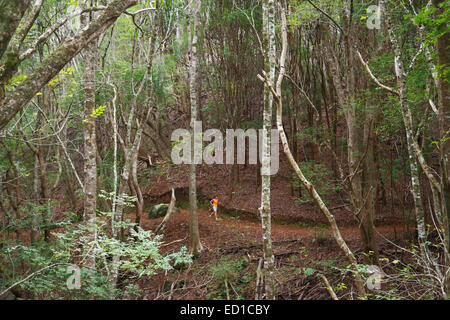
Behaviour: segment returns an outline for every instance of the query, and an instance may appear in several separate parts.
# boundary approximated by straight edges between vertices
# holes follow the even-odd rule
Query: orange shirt
[[[214,199],[212,200],[213,202],[213,206],[218,206],[218,199]]]

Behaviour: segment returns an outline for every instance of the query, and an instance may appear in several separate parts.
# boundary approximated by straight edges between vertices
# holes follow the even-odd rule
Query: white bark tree
[[[270,177],[271,165],[270,161],[271,149],[272,110],[273,98],[269,88],[264,87],[263,133],[261,171],[261,201],[260,214],[262,226],[264,261],[264,277],[266,298],[271,300],[276,298],[275,290],[274,269],[274,257],[272,245],[271,226],[271,199],[270,195],[271,189],[270,185],[271,181]],[[262,35],[262,39],[264,59],[264,70],[272,84],[275,78],[275,57],[276,53],[275,42],[275,0],[264,0],[262,4],[263,16]]]
[[[387,13],[386,18],[388,34],[394,53],[394,59],[395,75],[397,88],[391,88],[381,83],[371,71],[368,65],[363,59],[359,51],[357,53],[362,64],[365,68],[368,74],[377,85],[387,91],[394,94],[398,97],[405,129],[409,161],[411,180],[411,193],[413,197],[416,220],[418,239],[422,261],[428,274],[431,274],[433,279],[442,282],[448,279],[447,271],[443,270],[429,249],[427,243],[427,229],[425,223],[425,216],[422,202],[419,172],[419,166],[421,167],[429,181],[432,193],[434,208],[439,221],[436,226],[438,231],[444,229],[445,233],[443,244],[444,253],[446,261],[449,261],[448,240],[448,232],[446,232],[445,220],[442,216],[442,209],[446,209],[443,204],[441,208],[442,189],[433,174],[431,169],[427,164],[417,140],[414,130],[412,113],[407,100],[407,81],[408,73],[414,65],[414,58],[407,70],[404,66],[403,59],[403,54],[398,36],[391,16]],[[380,5],[383,9],[387,7],[387,0],[382,0]],[[433,74],[434,79],[437,76]]]
[[[283,8],[280,7],[282,19],[282,26],[281,30],[282,36],[282,45],[283,45],[280,58],[280,70],[277,81],[274,89],[274,81],[271,81],[266,72],[263,72],[263,76],[258,75],[259,79],[264,82],[271,95],[274,97],[277,104],[277,113],[276,120],[277,126],[284,152],[287,157],[292,168],[303,185],[314,200],[315,203],[321,211],[326,217],[331,227],[333,235],[338,245],[350,263],[355,274],[355,283],[358,293],[361,297],[365,296],[365,290],[363,286],[363,282],[357,268],[357,261],[354,255],[342,237],[334,217],[329,210],[314,187],[306,178],[295,160],[295,159],[291,152],[282,122],[282,95],[281,87],[285,72],[285,64],[287,49],[287,26],[286,17]]]

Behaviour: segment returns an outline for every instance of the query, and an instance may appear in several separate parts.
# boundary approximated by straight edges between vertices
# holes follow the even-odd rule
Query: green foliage
[[[310,276],[314,274],[316,271],[315,269],[311,268],[307,267],[309,268],[300,268],[295,271],[295,273],[299,275],[302,274],[306,276]]]
[[[69,276],[66,265],[59,265],[38,274],[30,280],[23,283],[20,287],[26,291],[30,298],[47,299],[84,299],[89,298],[104,299],[108,299],[110,290],[109,285],[109,281],[101,273],[93,272],[86,269],[82,269],[81,276],[82,281],[80,290],[69,290],[66,285],[66,281]],[[18,245],[11,245],[3,247],[0,252],[0,256],[6,265],[4,276],[2,277],[4,281],[0,286],[6,286],[25,277],[26,270],[36,271],[54,263],[66,262],[57,254],[52,253],[57,247],[44,242],[39,242],[32,246]]]
[[[413,19],[415,24],[419,25],[423,25],[427,31],[425,45],[430,46],[434,45],[437,39],[441,37],[445,34],[450,32],[450,1],[447,0],[440,3],[439,6],[440,11],[438,14],[438,8],[432,5],[423,7]],[[439,76],[444,78],[446,81],[450,81],[450,66],[436,66]],[[411,15],[408,15],[407,18],[411,17]]]
[[[294,27],[294,26],[305,25],[315,20],[323,19],[327,19],[320,14],[311,4],[305,1],[297,0],[289,0],[289,4],[292,6],[293,10],[288,13],[287,17],[287,21],[288,25]],[[338,1],[322,0],[317,1],[313,1],[315,5],[331,15],[334,20],[339,21],[339,12],[343,5],[343,1],[339,0]]]
[[[28,78],[29,77],[25,74],[18,74],[18,75],[13,77],[10,79],[6,88],[8,90],[14,90],[12,89],[20,85],[20,83]]]
[[[192,263],[192,257],[188,253],[186,248],[182,247],[179,251],[164,255],[160,253],[160,248],[163,243],[161,235],[156,236],[150,231],[146,231],[132,223],[125,221],[118,225],[129,230],[129,237],[123,242],[109,236],[106,220],[99,217],[95,224],[88,226],[81,224],[68,226],[63,232],[55,233],[56,240],[52,243],[38,242],[31,246],[27,246],[20,244],[5,244],[0,251],[2,266],[6,271],[3,286],[6,286],[25,277],[24,272],[35,271],[55,263],[63,263],[72,264],[77,260],[81,267],[81,288],[77,290],[71,290],[67,288],[66,281],[68,277],[66,265],[54,267],[38,275],[21,285],[33,298],[48,299],[84,299],[88,298],[105,299],[127,295],[137,294],[139,290],[135,283],[129,281],[144,277],[151,277],[161,270],[169,271],[178,265]],[[126,274],[128,283],[124,290],[111,287],[111,270],[117,270],[121,274]],[[83,268],[82,262],[86,257],[87,252],[95,256],[97,263],[96,270]],[[91,235],[95,232],[97,236],[95,242],[91,242]],[[104,213],[104,218],[112,216],[108,213]],[[117,257],[117,261],[112,258],[113,256]]]
[[[301,133],[297,133],[296,136],[298,139],[302,140],[316,144],[320,144],[320,143],[319,139],[322,138],[323,129],[320,125],[316,127],[306,127]]]
[[[325,165],[318,163],[314,161],[304,161],[299,163],[299,166],[302,171],[304,175],[315,187],[317,191],[326,202],[326,197],[330,195],[335,191],[337,191],[336,187],[332,185],[330,177],[332,176],[332,172]],[[303,196],[295,201],[301,204],[306,203],[313,203],[313,198],[306,191]],[[291,176],[291,184],[295,187],[299,188],[303,188],[302,184],[294,172]]]
[[[95,118],[95,119],[102,115],[104,112],[106,108],[106,105],[102,105],[104,106],[100,106],[93,110],[91,114],[90,113],[90,117]],[[87,121],[86,119],[82,121]]]
[[[347,289],[347,287],[345,283],[339,283],[338,285],[333,288],[333,289],[335,292],[339,292],[345,289]]]
[[[379,136],[382,141],[389,141],[393,137],[398,136],[398,131],[402,129],[402,116],[397,97],[389,97],[386,102],[382,104],[382,109],[383,117],[377,126],[375,130],[376,135]]]
[[[252,279],[253,273],[244,272],[249,265],[248,259],[244,258],[237,259],[235,260],[230,257],[224,257],[215,265],[210,267],[209,272],[212,277],[211,291],[207,296],[208,299],[242,299],[242,294],[246,287]]]
[[[37,204],[33,202],[28,202],[18,208],[19,212],[26,213],[18,217],[16,215],[8,214],[8,223],[3,226],[4,230],[10,232],[14,232],[18,230],[29,230],[33,229],[38,230],[54,229],[64,227],[68,225],[73,221],[71,216],[65,214],[63,218],[58,221],[54,221],[52,218],[53,215],[51,209],[59,204],[59,201],[53,200],[55,201],[49,201],[43,204]]]

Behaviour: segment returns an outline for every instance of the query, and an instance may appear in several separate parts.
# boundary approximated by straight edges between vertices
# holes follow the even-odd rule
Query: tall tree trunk
[[[274,268],[274,257],[272,245],[271,230],[271,208],[270,185],[271,181],[270,177],[271,165],[270,161],[271,149],[272,110],[273,101],[273,97],[269,89],[265,85],[264,92],[263,129],[262,158],[261,164],[261,179],[262,183],[261,192],[261,204],[260,211],[262,227],[263,241],[264,265],[264,278],[266,298],[273,300],[276,296],[275,291]],[[275,0],[263,0],[263,26],[262,26],[264,58],[264,71],[268,75],[269,79],[273,84],[275,77],[275,56],[276,52],[275,43]]]
[[[84,122],[83,120],[84,147],[84,223],[90,226],[94,226],[96,217],[97,187],[97,169],[96,160],[97,156],[96,139],[96,129],[95,118],[91,116],[95,108],[96,84],[96,79],[95,75],[97,63],[97,40],[93,40],[86,48],[84,52],[85,59],[84,90]],[[91,254],[86,259],[86,267],[95,268],[95,256]],[[85,27],[90,19],[87,15],[82,15],[81,20],[82,27]],[[89,237],[90,242],[96,241],[96,233],[93,229]]]
[[[374,115],[368,115],[364,125],[363,144],[367,147],[367,151],[365,155],[363,167],[362,184],[364,192],[363,197],[363,201],[361,209],[363,213],[361,214],[360,229],[361,237],[363,240],[364,250],[367,254],[366,259],[367,264],[378,264],[379,258],[378,247],[376,242],[374,222],[375,214],[375,203],[377,194],[376,169],[374,155]]]
[[[365,291],[362,279],[357,267],[357,261],[354,255],[347,245],[345,241],[342,237],[334,217],[328,209],[313,185],[307,180],[294,158],[289,147],[288,141],[283,127],[282,118],[282,95],[281,87],[285,71],[285,63],[287,48],[287,24],[285,14],[283,9],[281,9],[282,19],[282,29],[281,27],[283,48],[281,53],[280,62],[280,71],[276,85],[276,89],[275,90],[272,83],[265,72],[264,77],[258,76],[266,85],[272,95],[276,99],[277,107],[276,123],[283,148],[283,150],[292,168],[303,185],[314,200],[315,203],[321,211],[326,217],[330,224],[333,235],[338,245],[350,263],[355,273],[355,283],[358,293],[361,297],[365,297]]]
[[[191,160],[189,178],[189,188],[190,216],[189,225],[190,247],[190,252],[197,255],[203,248],[200,239],[198,221],[197,199],[196,180],[196,165],[195,142],[198,137],[195,137],[194,133],[195,121],[197,120],[198,108],[198,87],[197,83],[198,69],[198,57],[197,53],[198,37],[199,11],[201,3],[201,0],[193,0],[192,7],[193,13],[191,17],[192,28],[189,27],[189,31],[192,29],[192,35],[188,31],[190,55],[189,78],[190,99],[191,113],[190,127],[191,139]]]
[[[391,24],[389,24],[389,30],[390,40],[393,46],[395,57],[395,69],[400,105],[406,133],[407,145],[409,157],[409,162],[411,178],[411,183],[412,187],[411,190],[414,202],[418,233],[419,242],[424,244],[426,240],[426,235],[424,215],[420,189],[420,183],[418,167],[416,156],[414,150],[414,136],[412,115],[407,105],[406,95],[407,91],[406,76],[401,59],[401,49]]]
[[[37,155],[34,156],[33,183],[33,191],[36,201],[35,199],[35,204],[38,205],[39,203],[40,194],[39,190],[39,160]],[[34,214],[32,218],[31,225],[30,238],[30,242],[33,243],[37,240],[38,234],[38,218],[36,214]]]
[[[40,130],[38,134],[40,138],[39,144],[36,151],[37,153],[39,165],[39,176],[41,187],[41,194],[40,205],[48,205],[49,198],[49,194],[47,181],[46,168],[46,164],[45,153],[43,133],[42,129],[44,126],[45,118],[45,114],[49,108],[49,103],[50,95],[53,90],[51,88],[45,97],[42,105],[42,109],[39,113],[39,120]],[[50,239],[50,230],[47,224],[49,223],[48,219],[49,217],[44,215],[42,223],[45,225],[44,230],[44,239],[47,243]],[[48,208],[50,213],[51,208]]]
[[[17,242],[20,238],[20,231],[17,223],[21,220],[21,211],[20,204],[21,206],[21,201],[20,176],[16,163],[14,150],[10,150],[7,145],[2,139],[0,141],[7,153],[7,156],[10,163],[11,169],[6,171],[6,181],[14,181],[14,188],[12,187],[12,183],[7,183],[5,187],[9,200],[10,206],[15,213],[16,222],[15,226],[16,238]],[[14,175],[12,178],[9,171],[12,171]]]
[[[337,101],[342,109],[345,117],[347,128],[347,150],[348,170],[347,187],[355,216],[358,221],[360,228],[361,239],[366,253],[373,253],[367,256],[367,262],[371,264],[378,264],[378,250],[375,239],[374,224],[375,207],[373,205],[373,191],[371,185],[363,184],[364,176],[369,178],[371,173],[367,172],[367,159],[364,159],[368,153],[373,151],[373,146],[362,143],[363,130],[360,128],[359,119],[366,112],[363,128],[367,129],[374,125],[371,122],[376,118],[368,113],[371,111],[365,109],[360,110],[356,100],[357,96],[362,89],[360,84],[357,82],[359,70],[352,46],[357,30],[354,22],[352,3],[347,3],[344,8],[343,23],[343,30],[344,47],[342,50],[343,59],[341,60],[339,56],[339,51],[335,49],[334,43],[326,42],[324,47],[328,59],[333,85],[335,89]],[[373,142],[369,138],[367,142]]]
[[[38,153],[39,171],[41,186],[41,196],[40,203],[43,205],[49,205],[48,200],[49,202],[49,194],[47,182],[46,169],[46,164],[44,152],[44,147],[41,141],[38,147]],[[50,230],[48,225],[49,221],[48,222],[49,216],[44,216],[43,223],[45,224],[44,231],[44,240],[48,243],[50,240]],[[46,209],[51,213],[51,209],[50,207]]]
[[[412,114],[407,102],[407,75],[404,68],[402,60],[402,52],[400,44],[394,29],[391,17],[387,15],[387,21],[389,37],[394,53],[394,58],[395,72],[397,87],[397,91],[392,91],[398,95],[403,120],[405,128],[408,153],[409,157],[409,165],[411,178],[411,192],[413,199],[415,210],[416,221],[418,240],[423,260],[426,266],[426,273],[434,271],[441,277],[441,270],[436,261],[433,257],[427,245],[427,232],[425,223],[425,219],[421,193],[418,158],[419,158],[417,143],[415,139]],[[385,0],[379,3],[385,9]]]

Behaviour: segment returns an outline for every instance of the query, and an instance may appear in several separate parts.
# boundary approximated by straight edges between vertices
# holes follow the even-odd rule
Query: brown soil
[[[217,264],[225,255],[233,259],[248,258],[251,263],[246,271],[247,274],[255,274],[259,258],[262,257],[261,241],[262,237],[260,223],[253,219],[231,217],[226,215],[221,215],[219,210],[220,221],[208,217],[209,213],[203,210],[198,210],[199,230],[204,250],[189,269],[181,272],[175,271],[155,276],[152,280],[143,281],[141,285],[146,289],[142,299],[206,299],[212,288],[209,268]],[[281,286],[279,298],[294,299],[329,299],[328,294],[316,277],[302,277],[292,273],[298,268],[306,266],[312,261],[320,263],[335,259],[341,263],[347,264],[334,240],[329,229],[310,226],[272,223],[272,237],[274,244],[274,252],[276,259],[277,272]],[[164,234],[164,245],[163,250],[167,253],[177,251],[183,246],[188,246],[189,223],[189,210],[181,209],[179,213],[173,215],[167,225]],[[382,255],[386,249],[391,247],[385,239],[395,241],[405,236],[405,230],[394,225],[385,225],[377,228],[377,241]],[[342,235],[353,252],[362,260],[359,229],[354,226],[340,227]],[[140,223],[145,230],[154,230],[163,219],[148,219],[147,214]],[[256,282],[254,279],[243,294],[244,299],[253,299]],[[310,291],[298,290],[298,294],[304,296],[290,296],[296,290],[295,286],[302,288],[309,286]],[[168,283],[182,284],[183,289],[173,286],[172,290],[165,288]],[[129,214],[127,218],[134,220],[134,214]],[[323,272],[331,272],[326,267]],[[291,282],[296,279],[295,285]]]
[[[231,170],[229,165],[216,165],[212,166],[202,165],[197,168],[197,186],[208,200],[215,196],[219,197],[219,207],[229,210],[235,209],[258,216],[261,199],[261,187],[257,184],[256,171],[256,165],[239,166],[238,180],[233,191],[230,187],[230,178]],[[327,220],[320,212],[312,202],[300,204],[296,201],[300,198],[300,189],[292,189],[290,179],[292,171],[284,154],[280,152],[280,168],[278,173],[271,178],[271,209],[272,217],[292,221],[299,221],[309,224],[327,224]],[[189,167],[185,166],[179,166],[175,168],[157,168],[160,173],[149,176],[150,185],[142,188],[144,195],[153,201],[161,200],[164,195],[168,202],[171,188],[187,188]],[[352,209],[345,200],[347,196],[343,193],[335,193],[324,198],[338,223],[342,225],[355,225],[356,220],[350,210]],[[403,217],[397,210],[392,214],[389,206],[384,208],[379,200],[379,211],[374,219],[377,226],[382,225],[401,224]],[[303,188],[301,199],[306,199],[306,192]],[[333,177],[324,177],[324,179],[333,179]]]

